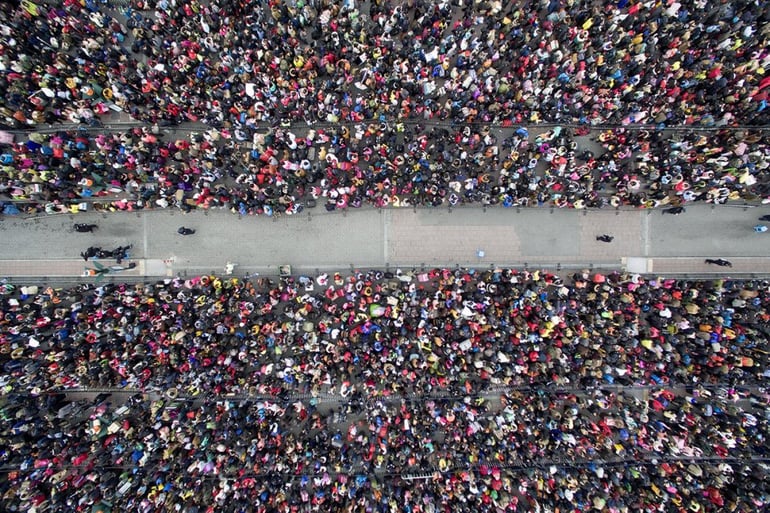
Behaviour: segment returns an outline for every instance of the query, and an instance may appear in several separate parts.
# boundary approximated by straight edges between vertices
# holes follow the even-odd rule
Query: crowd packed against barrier
[[[436,269],[254,280],[209,276],[136,285],[104,284],[65,289],[0,286],[0,496],[7,511],[275,511],[456,512],[473,511],[754,512],[770,506],[768,470],[770,283],[762,280],[689,282],[581,272],[567,279],[542,271]],[[461,1],[456,2],[291,0],[245,1],[131,0],[132,9],[121,11],[108,1],[0,3],[0,118],[7,129],[35,129],[60,122],[95,125],[110,112],[124,112],[147,126],[126,131],[30,133],[0,146],[0,195],[5,213],[74,212],[87,209],[226,208],[238,214],[293,214],[320,201],[327,208],[476,204],[584,208],[769,200],[767,130],[736,128],[768,126],[770,3],[750,1]],[[162,128],[189,122],[203,127],[196,136],[164,135]],[[87,400],[72,401],[80,388],[126,389]],[[578,138],[591,133],[604,152],[596,154]],[[712,127],[714,131],[664,131],[677,126]],[[540,123],[560,124],[545,131],[531,128]],[[625,128],[588,130],[603,123]]]
[[[767,281],[678,281],[584,272],[565,278],[543,271],[435,269],[394,273],[377,271],[250,280],[209,276],[144,284],[103,284],[60,289],[2,285],[0,330],[1,392],[0,464],[6,473],[0,488],[7,511],[329,511],[424,512],[491,511],[757,511],[770,505],[767,440],[770,411],[768,348],[770,285]],[[85,387],[110,388],[114,392],[74,402],[65,393]]]
[[[409,512],[654,511],[741,512],[761,511],[770,503],[767,453],[768,420],[736,407],[732,389],[724,397],[680,396],[668,389],[658,389],[645,402],[623,392],[508,392],[492,401],[478,398],[435,399],[339,405],[344,414],[324,415],[314,403],[270,400],[241,401],[226,399],[196,403],[101,396],[92,401],[67,402],[59,395],[5,397],[0,412],[4,419],[0,434],[7,451],[1,456],[7,477],[0,486],[6,511],[198,511],[264,512],[335,511]],[[754,400],[767,412],[766,396]]]
[[[422,0],[357,2],[322,0],[252,1],[132,0],[133,9],[108,9],[109,2],[41,2],[23,2],[16,10],[4,3],[2,26],[3,113],[7,123],[20,127],[59,121],[89,121],[115,108],[128,112],[137,120],[173,124],[196,119],[211,125],[252,126],[260,122],[434,119],[458,122],[619,124],[646,122],[668,125],[767,125],[770,7],[764,2],[740,0],[730,2],[626,0],[460,1],[427,2]]]
[[[236,278],[203,277],[141,285],[88,285],[58,292],[51,289],[25,299],[3,296],[2,349],[8,362],[10,384],[30,390],[82,387],[176,388],[182,395],[319,393],[328,389],[346,396],[357,391],[369,397],[436,392],[475,393],[489,386],[597,386],[602,384],[643,385],[710,383],[760,384],[770,376],[767,347],[770,291],[766,282],[686,282],[626,279],[617,274],[574,277],[578,280],[568,287],[555,275],[501,270],[478,272],[437,269],[412,276],[402,273],[388,280],[379,272],[283,280],[275,284],[265,277],[254,283]]]
[[[18,136],[19,141],[0,146],[0,198],[6,197],[6,213],[77,212],[85,209],[130,210],[153,208],[205,209],[226,208],[240,215],[293,214],[320,203],[328,210],[362,207],[453,206],[457,205],[554,206],[561,208],[594,208],[628,206],[650,208],[702,201],[717,204],[731,200],[770,201],[770,131],[667,132],[618,128],[593,132],[593,143],[581,138],[582,131],[559,127],[531,134],[523,126],[504,135],[488,127],[459,128],[381,123],[295,131],[278,127],[248,137],[246,132],[211,129],[185,137],[166,135],[158,127],[94,134],[80,130]]]
[[[0,5],[0,113],[11,128],[34,128],[59,121],[91,124],[115,109],[126,112],[149,127],[119,135],[65,132],[3,147],[0,198],[26,202],[2,204],[6,213],[77,212],[90,207],[95,197],[119,194],[122,199],[92,205],[97,209],[190,208],[225,207],[240,214],[294,213],[320,200],[328,208],[473,204],[591,208],[626,205],[652,207],[670,202],[770,199],[766,177],[769,155],[766,130],[736,131],[734,126],[767,126],[769,8],[763,2],[605,2],[446,2],[430,5],[423,1],[354,3],[322,0],[275,2],[131,1],[132,9],[110,8],[110,2],[23,3],[18,8]],[[574,140],[596,124],[635,125],[646,121],[657,129],[593,132],[607,150],[596,156]],[[161,140],[159,127],[199,121],[212,128],[206,136]],[[671,139],[658,128],[684,125],[725,127],[725,131],[681,133]],[[577,124],[580,128],[528,134],[525,127],[542,122]],[[275,129],[308,122],[312,128]]]

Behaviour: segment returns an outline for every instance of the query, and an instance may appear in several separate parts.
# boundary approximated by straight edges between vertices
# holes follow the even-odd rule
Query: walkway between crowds
[[[0,277],[81,277],[86,268],[95,268],[92,262],[85,262],[78,255],[90,246],[109,248],[133,245],[127,262],[136,262],[136,269],[118,270],[116,277],[222,274],[228,262],[236,264],[234,274],[278,275],[279,265],[290,264],[295,272],[310,275],[337,270],[440,267],[506,267],[561,270],[586,268],[620,270],[643,274],[757,276],[770,274],[767,234],[756,234],[751,228],[766,211],[762,208],[729,208],[692,205],[680,216],[663,215],[658,211],[627,210],[582,212],[556,209],[471,209],[362,209],[346,214],[320,211],[293,217],[236,219],[228,211],[194,212],[183,216],[172,211],[48,216],[39,219],[7,218],[0,225]],[[93,234],[72,232],[75,220],[100,226]],[[182,237],[176,231],[181,225],[198,230],[194,236]],[[727,259],[733,267],[723,267],[705,263],[705,259]],[[613,236],[611,244],[595,240],[602,233]],[[104,260],[106,266],[114,265],[114,261]]]

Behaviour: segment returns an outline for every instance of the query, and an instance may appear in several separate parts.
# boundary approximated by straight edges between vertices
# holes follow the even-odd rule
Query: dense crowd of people
[[[0,193],[6,213],[76,212],[89,207],[103,209],[226,207],[240,214],[294,213],[320,200],[328,208],[475,204],[591,208],[626,205],[646,207],[691,201],[769,200],[767,123],[768,7],[762,2],[586,2],[582,1],[476,2],[373,1],[364,6],[327,0],[254,2],[132,1],[129,10],[93,1],[11,9],[3,3],[0,99],[8,127],[35,128],[58,122],[93,124],[107,113],[120,109],[147,126],[120,134],[65,131],[3,147]],[[191,122],[202,129],[198,135],[163,140],[159,127]],[[605,146],[596,156],[575,139],[596,125],[627,127],[589,132]],[[670,133],[661,128],[719,126],[723,130]],[[561,124],[548,131],[525,129],[543,122]],[[639,123],[650,123],[650,130],[634,130]]]
[[[731,398],[683,398],[663,389],[644,402],[624,393],[504,393],[496,407],[478,399],[440,399],[410,402],[373,401],[349,424],[335,422],[311,404],[275,400],[235,401],[228,399],[199,403],[147,401],[135,397],[118,406],[105,399],[63,405],[59,396],[9,398],[3,412],[2,439],[9,450],[1,459],[11,469],[2,484],[6,511],[231,511],[341,511],[414,512],[647,511],[760,512],[769,504],[767,466],[751,459],[767,447],[767,422],[735,406]]]
[[[81,130],[29,134],[0,153],[0,193],[8,199],[9,213],[63,213],[95,208],[114,211],[154,208],[204,209],[225,208],[239,215],[291,215],[320,203],[328,210],[369,207],[454,206],[458,205],[553,206],[561,208],[595,208],[629,206],[647,208],[700,201],[718,204],[731,200],[770,201],[770,131],[719,131],[708,135],[698,132],[668,134],[655,130],[609,129],[593,133],[598,152],[582,144],[578,131],[557,127],[535,135],[522,128],[500,138],[488,127],[453,129],[415,125],[389,125],[384,123],[302,131],[276,128],[247,139],[245,132],[210,129],[187,138],[174,138],[151,128],[92,134]]]
[[[770,286],[767,281],[680,281],[642,278],[636,275],[578,273],[566,279],[543,271],[435,269],[254,279],[208,276],[135,285],[105,284],[62,289],[3,286],[0,355],[3,366],[3,468],[12,469],[0,492],[16,512],[46,505],[53,511],[84,511],[102,504],[115,510],[255,511],[540,511],[571,510],[626,511],[757,511],[770,502],[766,459],[770,398],[767,393]],[[73,403],[63,393],[84,388],[139,392],[127,402],[108,395]]]
[[[609,124],[649,122],[670,125],[767,125],[767,101],[770,10],[765,3],[748,0],[728,2],[684,1],[680,2],[552,0],[519,2],[388,0],[366,2],[319,0],[255,1],[131,0],[132,9],[105,9],[111,2],[26,3],[16,10],[6,7],[3,23],[3,93],[6,122],[22,126],[96,118],[114,105],[141,121],[175,123],[198,119],[212,125],[252,126],[260,122],[378,121],[382,118],[505,123],[539,122]]]
[[[770,284],[765,280],[693,282],[585,272],[564,278],[547,272],[455,269],[251,279],[210,276],[137,284],[91,284],[62,289],[0,285],[0,493],[4,510],[32,512],[163,511],[543,512],[755,512],[770,506],[768,465]],[[483,205],[581,208],[682,206],[690,202],[770,201],[768,121],[770,3],[753,1],[550,0],[524,1],[141,0],[0,2],[0,192],[4,214],[160,208],[226,208],[239,215],[290,215],[320,203],[324,208]],[[105,129],[100,122],[119,111],[136,123],[121,130]]]
[[[575,386],[716,383],[761,384],[770,371],[765,350],[768,291],[765,283],[727,282],[624,281],[617,275],[578,276],[575,285],[567,286],[551,274],[508,271],[473,273],[437,269],[414,277],[402,274],[387,281],[380,272],[355,275],[270,283],[267,278],[254,283],[233,278],[202,277],[147,285],[104,285],[59,293],[51,290],[22,302],[4,297],[3,347],[25,387],[41,389],[83,387],[176,388],[184,395],[319,393],[327,389],[357,391],[366,395],[421,394],[442,390],[455,394],[477,392],[489,386]],[[47,372],[29,372],[28,365]],[[31,337],[44,347],[25,341]]]

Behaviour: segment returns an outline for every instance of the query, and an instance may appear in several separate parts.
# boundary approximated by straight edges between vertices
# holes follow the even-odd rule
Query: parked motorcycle
[[[723,259],[705,259],[705,263],[707,264],[711,264],[723,267],[732,267],[732,263],[730,261]]]
[[[130,244],[126,246],[120,246],[113,250],[107,250],[97,247],[89,247],[85,252],[81,252],[80,255],[86,261],[92,258],[106,259],[111,258],[116,260],[119,265],[123,259],[128,258],[128,251],[133,247]]]
[[[87,233],[92,233],[94,230],[98,229],[98,225],[94,224],[75,223],[73,227],[76,232],[84,233],[89,232]]]

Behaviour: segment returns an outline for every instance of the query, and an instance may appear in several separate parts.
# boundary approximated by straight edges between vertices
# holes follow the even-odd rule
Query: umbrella
[[[606,278],[604,275],[597,273],[593,276],[593,279],[592,279],[594,283],[604,283],[606,282]]]
[[[6,203],[3,207],[3,214],[6,215],[19,215],[20,213],[19,209],[13,204],[11,203]]]
[[[386,310],[387,309],[383,306],[378,304],[374,304],[370,305],[370,310],[369,312],[371,317],[380,317],[384,315]]]
[[[748,170],[740,176],[739,181],[741,183],[750,186],[756,184],[757,181],[755,176],[753,176]]]

